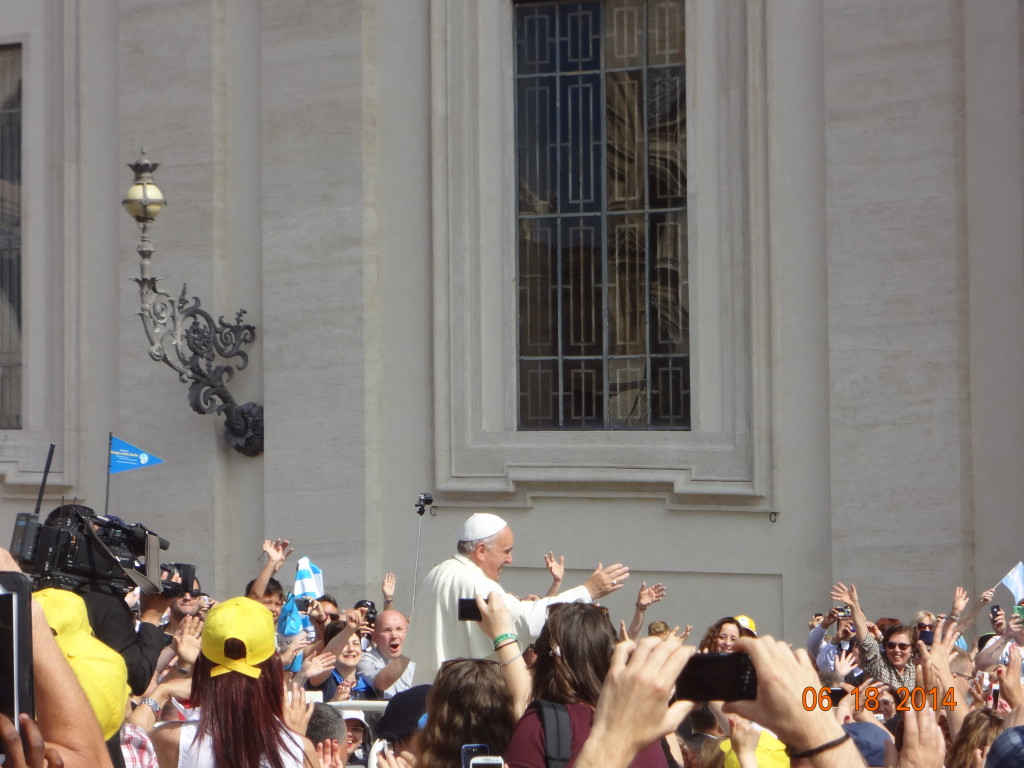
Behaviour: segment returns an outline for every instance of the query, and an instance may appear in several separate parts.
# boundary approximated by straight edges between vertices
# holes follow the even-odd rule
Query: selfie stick
[[[428,492],[420,494],[416,505],[416,511],[419,517],[419,521],[414,572],[412,604],[410,614],[410,618],[415,614],[415,610],[418,581],[418,570],[420,554],[422,530],[422,521],[427,507],[433,505],[433,496]],[[432,508],[429,513],[433,516],[436,514]]]

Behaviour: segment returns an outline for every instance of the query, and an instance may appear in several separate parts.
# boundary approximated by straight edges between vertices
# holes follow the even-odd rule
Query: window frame
[[[22,267],[22,232],[24,224],[21,208],[23,178],[21,173],[24,109],[22,93],[19,97],[16,122],[17,128],[17,203],[16,244],[17,259],[7,268],[0,261],[0,273],[9,272],[18,285],[11,285],[13,296],[9,313],[2,307],[3,315],[0,319],[0,336],[7,335],[6,321],[17,319],[16,344],[17,356],[16,360],[17,376],[5,376],[4,366],[0,363],[0,432],[21,429],[24,398],[22,394],[24,375],[22,317],[23,311],[22,290],[24,282],[21,275]],[[17,69],[19,86],[24,91],[24,46],[20,43],[0,43],[0,54],[9,49],[17,51]],[[16,401],[17,426],[4,421],[3,407]],[[7,386],[13,386],[14,396],[5,390]],[[0,144],[0,155],[6,154]],[[0,255],[4,244],[0,239]],[[4,113],[0,103],[0,117]]]
[[[516,245],[512,4],[509,0],[431,0],[432,118],[432,220],[433,226],[435,479],[437,490],[526,505],[531,494],[588,495],[595,489],[667,497],[669,506],[771,508],[770,330],[766,186],[765,20],[763,6],[740,1],[687,0],[687,133],[691,327],[692,431],[523,431],[517,430],[515,249]]]
[[[21,253],[22,342],[21,428],[1,430],[0,489],[4,497],[21,498],[37,493],[50,442],[57,446],[47,485],[51,493],[74,485],[79,454],[77,445],[68,442],[67,435],[78,424],[81,407],[75,399],[68,400],[69,385],[64,371],[76,369],[80,337],[88,332],[77,324],[69,329],[66,318],[78,316],[79,296],[65,294],[66,285],[78,281],[78,241],[68,243],[65,230],[75,223],[66,217],[76,206],[68,201],[79,182],[68,149],[78,131],[77,102],[68,95],[77,93],[77,62],[68,57],[64,45],[74,45],[78,35],[73,22],[79,16],[78,0],[57,7],[28,0],[13,0],[7,8],[0,44],[22,46],[22,101],[21,190],[22,230]]]

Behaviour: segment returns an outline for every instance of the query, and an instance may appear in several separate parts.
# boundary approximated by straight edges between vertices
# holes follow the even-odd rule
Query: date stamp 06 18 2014
[[[952,687],[940,698],[939,691],[935,688],[925,689],[921,687],[908,688],[902,686],[896,690],[896,711],[935,709],[942,707],[955,708],[956,702]],[[807,687],[803,692],[803,708],[808,711],[815,709],[828,710],[834,706],[831,689]],[[878,687],[869,687],[865,693],[856,687],[851,694],[855,710],[865,709],[873,713],[879,708]]]

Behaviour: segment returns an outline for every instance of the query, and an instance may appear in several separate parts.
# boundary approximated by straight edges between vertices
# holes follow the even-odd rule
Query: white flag
[[[1006,574],[1001,581],[1013,594],[1015,603],[1019,603],[1024,597],[1024,562],[1018,562],[1018,564]]]

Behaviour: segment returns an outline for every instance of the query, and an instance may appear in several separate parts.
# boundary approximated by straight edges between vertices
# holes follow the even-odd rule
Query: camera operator
[[[140,622],[137,630],[131,610],[124,599],[125,590],[119,585],[90,580],[73,590],[82,597],[86,605],[90,624],[96,637],[121,654],[125,661],[128,672],[128,683],[134,695],[142,695],[148,687],[155,670],[158,657],[170,639],[160,628],[160,621],[171,600],[159,593],[140,595]],[[66,523],[79,513],[88,519],[96,516],[91,508],[67,503],[55,509],[47,516],[46,525],[58,526]]]

